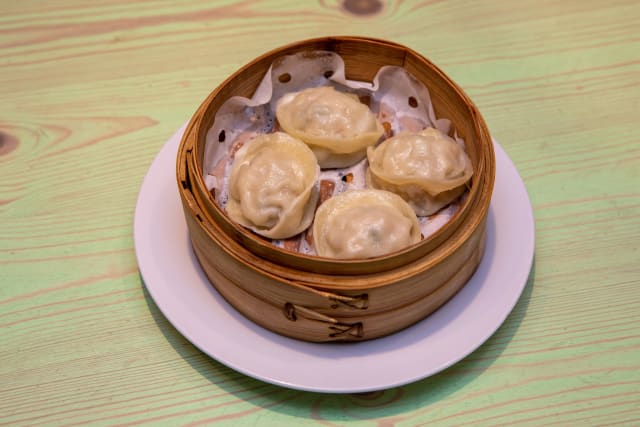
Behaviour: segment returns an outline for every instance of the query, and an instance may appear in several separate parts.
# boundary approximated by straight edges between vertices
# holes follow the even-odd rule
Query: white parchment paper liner
[[[344,61],[337,53],[326,51],[309,51],[281,57],[272,64],[251,98],[236,96],[229,98],[217,111],[213,125],[207,133],[203,163],[203,177],[208,190],[215,189],[217,203],[224,209],[227,197],[228,166],[231,162],[230,154],[235,143],[240,140],[247,141],[257,134],[273,132],[276,125],[275,110],[279,100],[284,94],[319,86],[332,86],[339,91],[353,93],[369,101],[369,106],[381,122],[388,122],[394,134],[405,130],[416,131],[429,127],[434,127],[447,134],[451,134],[451,122],[445,118],[436,118],[428,89],[402,67],[392,66],[382,66],[371,83],[346,79]],[[323,170],[319,179],[329,179],[336,183],[334,194],[353,188],[365,188],[366,158],[350,168]],[[423,235],[427,237],[444,225],[458,210],[459,204],[454,202],[435,215],[419,218]],[[299,251],[313,255],[314,250],[303,243]],[[349,183],[342,178],[351,173],[353,178]],[[459,143],[464,144],[453,129],[453,136]],[[274,241],[275,245],[282,246],[282,241]]]

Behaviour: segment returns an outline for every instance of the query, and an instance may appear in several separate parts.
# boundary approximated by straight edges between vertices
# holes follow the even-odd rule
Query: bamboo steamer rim
[[[255,268],[306,282],[297,272],[304,271],[303,276],[308,278],[310,274],[319,279],[327,275],[365,275],[397,270],[423,258],[451,237],[456,228],[466,222],[472,231],[486,218],[495,174],[495,160],[490,136],[486,125],[478,110],[462,89],[431,62],[413,50],[396,43],[374,38],[346,36],[336,36],[304,40],[280,47],[261,55],[235,72],[209,94],[189,123],[178,150],[177,175],[181,196],[193,214],[197,214],[210,237],[224,246],[250,268]],[[212,126],[216,111],[226,99],[238,93],[228,90],[237,80],[255,68],[263,67],[265,71],[254,77],[253,85],[245,96],[250,97],[269,66],[280,57],[304,51],[317,50],[329,50],[339,54],[348,62],[345,52],[356,46],[365,46],[369,54],[381,49],[394,52],[401,66],[406,66],[408,62],[415,61],[424,66],[451,91],[471,118],[472,130],[480,144],[470,190],[466,200],[455,215],[442,227],[426,239],[399,251],[375,258],[348,260],[340,260],[291,252],[277,247],[231,220],[208,193],[202,176],[204,149],[207,131]],[[388,57],[381,57],[378,66],[388,65]],[[350,78],[348,64],[345,73]],[[325,283],[330,289],[332,283]],[[264,268],[256,267],[256,262]]]
[[[281,282],[304,291],[310,289],[333,291],[356,291],[369,290],[386,286],[393,281],[401,281],[428,270],[439,264],[453,252],[459,250],[466,241],[486,219],[482,219],[479,223],[467,224],[453,232],[456,238],[455,243],[449,246],[440,246],[433,251],[421,258],[394,269],[371,273],[364,275],[341,275],[317,273],[302,271],[265,260],[225,234],[215,222],[201,223],[209,238],[225,249],[227,254],[242,264],[261,275]],[[194,203],[192,196],[185,199],[189,203]]]

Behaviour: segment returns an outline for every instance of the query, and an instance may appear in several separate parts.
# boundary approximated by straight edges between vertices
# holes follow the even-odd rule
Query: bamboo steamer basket
[[[464,286],[477,267],[483,255],[486,222],[495,174],[495,159],[490,134],[477,108],[459,87],[430,61],[411,49],[388,41],[358,37],[327,37],[302,41],[287,45],[260,56],[241,68],[215,89],[196,111],[187,127],[178,150],[177,163],[177,181],[190,238],[197,259],[212,284],[229,303],[245,316],[265,328],[288,337],[315,342],[368,340],[396,332],[426,317],[441,306]],[[281,249],[230,220],[206,188],[202,175],[206,135],[220,106],[232,96],[251,97],[272,63],[282,56],[313,50],[331,51],[340,55],[345,63],[346,77],[351,80],[371,81],[382,65],[400,65],[428,87],[437,118],[449,118],[464,141],[474,169],[466,199],[451,220],[431,236],[408,248],[385,256],[362,260],[336,260],[296,253]]]

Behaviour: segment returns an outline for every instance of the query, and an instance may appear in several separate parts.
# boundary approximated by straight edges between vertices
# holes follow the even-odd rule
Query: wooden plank
[[[375,16],[357,16],[343,11],[338,0],[307,2],[194,1],[186,4],[161,0],[85,2],[70,0],[51,2],[24,0],[0,5],[0,387],[0,425],[110,425],[114,424],[329,425],[636,425],[640,423],[640,223],[639,56],[640,5],[634,1],[527,1],[386,2]],[[348,396],[320,395],[270,386],[228,369],[199,352],[166,321],[145,290],[137,270],[132,237],[133,210],[142,179],[156,153],[172,133],[187,120],[210,91],[236,69],[261,53],[302,38],[346,34],[384,38],[409,46],[437,64],[467,92],[523,176],[534,207],[537,234],[535,268],[522,299],[497,333],[463,361],[428,379],[387,391]]]

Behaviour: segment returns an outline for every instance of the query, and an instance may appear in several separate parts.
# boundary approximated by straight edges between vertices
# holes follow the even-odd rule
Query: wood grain
[[[0,425],[329,425],[387,426],[451,425],[640,425],[640,186],[640,135],[637,124],[640,107],[639,4],[633,1],[386,1],[375,15],[357,15],[344,11],[339,0],[306,2],[194,1],[187,4],[162,0],[83,2],[75,0],[25,1],[0,4],[0,376]],[[536,260],[525,293],[502,327],[479,350],[438,375],[400,388],[360,395],[338,396],[299,392],[268,385],[236,373],[203,355],[170,326],[146,292],[136,267],[131,226],[137,193],[148,166],[169,136],[192,115],[206,95],[228,75],[260,53],[299,39],[339,34],[379,37],[407,45],[429,58],[462,86],[482,112],[490,128],[518,168],[528,188],[536,219]]]

